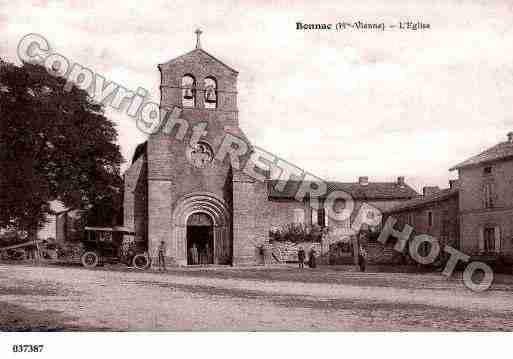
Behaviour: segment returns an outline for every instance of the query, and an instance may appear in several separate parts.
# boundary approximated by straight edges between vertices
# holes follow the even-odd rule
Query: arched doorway
[[[187,220],[186,238],[187,238],[187,265],[208,264],[214,264],[214,251],[213,228],[213,220],[208,214],[201,212],[197,212],[190,215]]]
[[[175,256],[175,261],[181,265],[187,265],[189,255],[188,246],[189,218],[192,224],[195,219],[191,216],[200,212],[210,218],[211,230],[212,255],[214,264],[231,264],[232,260],[233,246],[233,242],[231,232],[231,211],[223,199],[212,193],[206,192],[188,193],[178,200],[172,215],[172,252]]]

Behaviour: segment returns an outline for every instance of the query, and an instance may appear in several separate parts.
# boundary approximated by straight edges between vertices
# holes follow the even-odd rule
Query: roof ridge
[[[491,162],[508,158],[513,156],[513,143],[508,141],[502,141],[484,150],[473,156],[472,156],[450,168],[450,171],[465,167],[472,166],[484,163]],[[509,153],[502,153],[503,149],[512,151]]]
[[[157,65],[159,68],[164,65],[167,65],[176,61],[179,59],[192,54],[196,52],[200,52],[203,53],[211,58],[220,64],[224,66],[234,73],[238,74],[239,72],[232,67],[228,65],[224,62],[219,59],[205,50],[201,48],[196,48],[184,54],[180,55],[165,62]]]
[[[445,198],[457,193],[459,193],[459,188],[444,188],[437,192],[426,196],[422,195],[416,198],[411,199],[401,203],[393,207],[385,212],[392,213],[398,211],[416,207],[420,205],[427,204],[435,200]]]

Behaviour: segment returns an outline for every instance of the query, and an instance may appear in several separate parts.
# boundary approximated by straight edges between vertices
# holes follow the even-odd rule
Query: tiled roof
[[[369,200],[376,199],[407,199],[417,197],[418,193],[407,184],[400,186],[395,182],[370,182],[366,185],[362,185],[358,183],[327,182],[328,194],[335,191],[343,191],[351,195],[353,199],[364,199]],[[272,180],[268,182],[268,195],[272,198],[294,198],[295,195],[299,188],[301,181],[288,181],[283,191],[278,191],[274,186],[280,181]]]
[[[513,158],[513,142],[505,141],[507,142],[502,142],[460,163],[450,169],[451,171],[457,169],[494,161],[501,160],[509,158]]]
[[[387,213],[391,213],[400,212],[406,210],[423,206],[428,204],[446,199],[450,197],[458,195],[459,191],[458,188],[450,188],[448,189],[444,189],[438,192],[428,196],[420,196],[416,198],[404,202],[386,211]]]

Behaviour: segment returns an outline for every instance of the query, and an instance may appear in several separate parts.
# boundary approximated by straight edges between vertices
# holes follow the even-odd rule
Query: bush
[[[295,243],[306,242],[320,242],[325,229],[317,225],[308,225],[301,223],[291,223],[285,225],[278,229],[271,230],[269,233],[270,242],[277,241],[291,242]]]
[[[23,243],[27,241],[28,240],[28,236],[26,232],[20,231],[13,228],[9,228],[0,232],[0,247],[5,247],[9,246]]]

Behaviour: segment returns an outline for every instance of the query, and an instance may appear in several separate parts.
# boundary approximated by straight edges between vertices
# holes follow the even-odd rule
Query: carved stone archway
[[[230,210],[223,199],[212,193],[206,192],[198,192],[185,195],[178,202],[172,214],[172,223],[174,244],[176,245],[176,261],[180,264],[187,265],[187,220],[192,214],[200,212],[205,213],[211,217],[213,221],[213,236],[214,246],[213,250],[214,264],[230,264],[232,260],[231,214]]]

